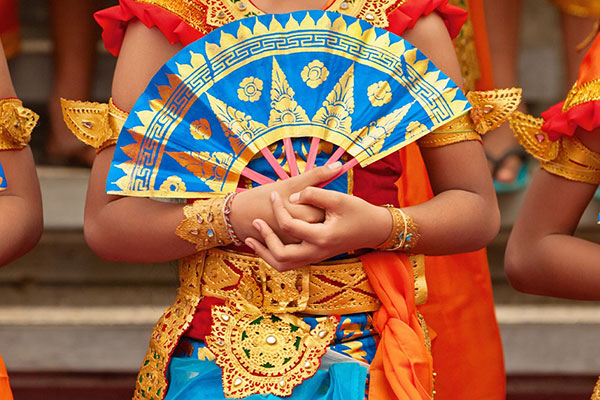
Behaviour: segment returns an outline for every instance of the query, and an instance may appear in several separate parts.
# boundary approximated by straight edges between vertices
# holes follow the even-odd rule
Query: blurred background
[[[36,157],[44,201],[45,231],[40,245],[30,254],[0,271],[0,351],[6,362],[16,400],[129,399],[131,395],[137,370],[146,350],[151,329],[163,310],[174,298],[177,281],[177,264],[157,265],[120,264],[101,261],[87,248],[82,235],[83,209],[89,169],[79,166],[86,162],[76,144],[60,147],[52,142],[61,135],[53,105],[58,96],[107,102],[115,60],[103,48],[90,15],[78,16],[82,11],[71,7],[62,19],[55,19],[56,4],[66,7],[67,1],[19,0],[19,11],[21,24],[19,50],[9,62],[17,92],[24,102],[41,115],[39,127],[34,134],[32,145]],[[523,195],[523,191],[499,195],[503,220],[501,233],[488,248],[499,322],[505,347],[509,399],[588,399],[600,369],[600,304],[556,300],[516,293],[508,284],[502,271],[504,247]],[[521,84],[529,110],[536,115],[565,95],[561,42],[557,11],[544,0],[526,0],[524,9],[520,63]],[[600,242],[600,230],[595,223],[600,203],[595,200],[582,220],[579,235]],[[56,33],[65,28],[82,30],[73,42],[55,42]],[[110,1],[74,0],[81,6],[96,9],[115,3]],[[61,54],[68,54],[73,63],[61,65]],[[89,88],[79,84],[88,78]]]

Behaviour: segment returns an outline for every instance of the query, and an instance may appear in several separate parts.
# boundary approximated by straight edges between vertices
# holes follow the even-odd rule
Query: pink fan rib
[[[296,156],[293,148],[292,139],[290,138],[284,138],[283,141],[287,160],[290,168],[291,176],[299,176],[299,171],[296,159]]]
[[[342,175],[346,173],[355,166],[359,164],[359,163],[356,158],[355,158],[344,164],[342,168],[338,174],[329,180],[325,182],[318,185],[318,187],[322,188],[326,186],[333,181]]]
[[[316,137],[312,137],[311,144],[309,152],[305,169],[305,172],[310,170],[313,169],[318,151],[320,142],[320,138]]]
[[[339,160],[345,152],[345,149],[341,147],[338,147],[338,148],[335,152],[329,159],[326,163],[325,165],[328,165],[333,163]]]
[[[241,175],[261,185],[272,183],[274,182],[273,180],[247,167],[242,171]]]
[[[269,164],[274,170],[279,177],[283,180],[287,179],[290,177],[289,176],[281,166],[274,156],[272,152],[267,148],[266,147],[262,149],[261,148],[261,152]]]

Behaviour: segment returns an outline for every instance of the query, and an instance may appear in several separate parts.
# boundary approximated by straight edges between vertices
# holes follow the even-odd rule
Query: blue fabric
[[[343,363],[331,366],[328,371],[318,371],[314,376],[295,388],[291,397],[282,398],[274,395],[253,395],[245,398],[249,400],[269,399],[312,400],[364,400],[367,375],[367,368],[355,363]],[[197,359],[174,357],[169,365],[170,384],[165,400],[224,400],[221,377],[221,369],[212,361],[201,361]]]
[[[2,168],[2,166],[0,163],[0,191],[5,189],[7,188],[7,184],[4,172]]]
[[[376,352],[378,335],[372,326],[372,313],[358,313],[356,314],[342,315],[335,336],[334,342],[330,347],[331,351],[364,363],[344,362],[331,365],[328,370],[322,369],[294,389],[292,396],[284,399],[299,400],[364,400],[368,378],[366,364],[370,364]],[[224,399],[221,370],[216,364],[213,356],[202,341],[184,337],[175,351],[168,368],[169,386],[165,400],[201,400],[208,399],[215,400]],[[303,321],[313,328],[326,317],[304,317]],[[246,398],[250,400],[267,399],[280,399],[281,397],[270,395],[254,395]]]

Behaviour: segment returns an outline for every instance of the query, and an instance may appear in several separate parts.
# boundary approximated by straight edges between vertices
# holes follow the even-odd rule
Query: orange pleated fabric
[[[476,90],[491,90],[495,88],[487,35],[487,30],[484,12],[483,0],[471,0],[468,2],[469,6],[469,17],[473,26],[474,41],[477,53],[478,62],[481,76],[476,83]]]
[[[418,308],[428,324],[432,338],[432,349],[434,370],[437,374],[434,387],[436,400],[505,400],[505,377],[502,344],[494,310],[491,282],[485,249],[477,252],[447,256],[426,258],[426,273],[428,288],[428,302]],[[431,198],[432,194],[427,173],[418,146],[412,144],[401,151],[402,162],[405,167],[405,172],[398,183],[401,207],[422,203]]]
[[[13,400],[12,393],[9,384],[9,380],[5,365],[0,355],[0,400]]]
[[[374,314],[373,321],[380,338],[376,354],[370,366],[369,399],[376,400],[420,400],[431,399],[433,388],[432,376],[433,372],[432,358],[426,347],[423,330],[418,319],[414,293],[414,278],[411,264],[405,254],[373,252],[360,258],[370,282],[382,305],[381,309]]]

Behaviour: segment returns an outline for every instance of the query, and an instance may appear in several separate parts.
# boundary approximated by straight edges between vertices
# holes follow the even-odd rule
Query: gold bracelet
[[[116,144],[118,137],[129,114],[121,110],[116,106],[111,98],[108,103],[100,103],[76,101],[61,99],[61,104],[64,120],[67,126],[76,137],[86,144],[94,148],[99,152],[110,146]]]
[[[384,243],[377,247],[377,250],[392,251],[401,251],[408,252],[415,247],[420,237],[417,226],[412,218],[405,213],[402,209],[387,205],[385,207],[389,210],[392,216],[393,224],[392,230],[390,235]]]
[[[467,94],[467,98],[472,105],[472,109],[467,113],[438,128],[418,141],[418,145],[422,148],[436,148],[467,141],[477,141],[481,142],[481,136],[503,124],[516,110],[521,100],[521,89],[514,88],[510,89],[499,89],[487,91],[472,91]]]
[[[23,107],[21,100],[14,98],[0,100],[0,150],[9,150],[22,149],[29,143],[31,133],[35,127],[39,118],[38,114],[27,108]]]
[[[198,251],[220,246],[225,246],[231,244],[232,240],[228,232],[226,221],[223,214],[225,199],[221,197],[205,200],[197,200],[193,203],[185,206],[183,209],[185,217],[177,227],[175,234],[182,239],[196,245]]]

